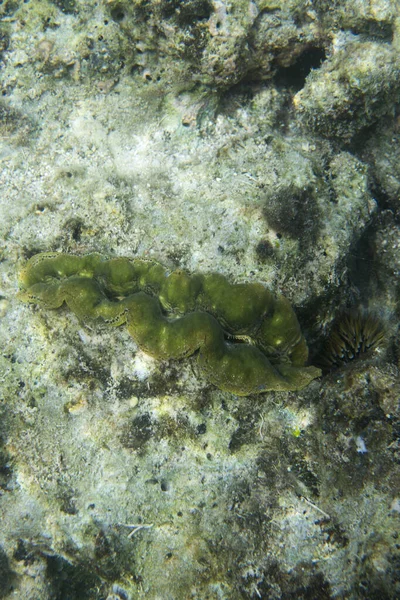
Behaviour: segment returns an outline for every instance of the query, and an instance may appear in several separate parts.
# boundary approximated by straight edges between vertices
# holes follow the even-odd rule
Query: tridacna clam
[[[168,271],[158,262],[137,258],[105,258],[98,253],[79,256],[49,252],[32,256],[20,274],[21,299],[51,309],[59,308],[65,303],[83,323],[99,319],[116,326],[126,323],[129,332],[139,347],[148,354],[159,359],[182,359],[198,351],[198,364],[208,380],[222,390],[242,396],[270,391],[300,390],[321,374],[318,368],[306,365],[308,350],[293,309],[284,297],[274,295],[260,283],[231,283],[221,274],[189,274],[182,270]]]

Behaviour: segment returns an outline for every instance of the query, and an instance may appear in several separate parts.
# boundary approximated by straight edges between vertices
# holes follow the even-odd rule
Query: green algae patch
[[[126,324],[130,334],[143,351],[158,359],[181,359],[198,352],[199,365],[209,380],[220,389],[242,396],[269,391],[289,391],[301,389],[321,374],[320,370],[312,366],[305,366],[308,356],[307,346],[294,312],[288,301],[281,296],[276,297],[260,283],[233,284],[220,274],[189,274],[179,269],[170,273],[160,264],[150,260],[123,258],[107,259],[98,254],[79,256],[57,253],[41,253],[31,258],[20,274],[21,291],[20,300],[41,305],[45,308],[56,309],[65,304],[83,323],[99,319],[116,326]]]

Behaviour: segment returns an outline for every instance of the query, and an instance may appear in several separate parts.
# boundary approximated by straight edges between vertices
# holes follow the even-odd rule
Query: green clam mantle
[[[50,309],[59,308],[65,303],[81,321],[100,319],[116,327],[126,322],[129,332],[142,350],[159,359],[181,359],[198,351],[198,362],[206,377],[220,389],[242,396],[274,390],[299,390],[320,375],[320,370],[312,366],[305,366],[309,352],[296,317],[288,301],[282,296],[275,296],[259,283],[232,284],[221,274],[189,274],[181,269],[170,273],[158,262],[141,259],[118,258],[106,259],[98,254],[79,256],[57,253],[41,253],[31,258],[20,274],[21,287],[20,298],[25,301],[38,304]]]

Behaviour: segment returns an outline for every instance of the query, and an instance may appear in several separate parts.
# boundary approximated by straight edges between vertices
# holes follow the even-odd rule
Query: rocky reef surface
[[[400,3],[396,0],[183,0],[4,0],[0,5],[1,96],[0,101],[0,342],[0,598],[36,600],[135,600],[348,599],[389,600],[399,598],[399,464],[400,118]],[[310,364],[323,367],[323,375],[300,391],[275,391],[243,397],[216,388],[199,370],[196,359],[157,361],[141,350],[125,329],[86,323],[65,309],[48,310],[18,301],[18,275],[32,256],[44,251],[159,260],[167,269],[220,274],[235,283],[262,283],[275,294],[283,294],[293,306],[310,351]]]

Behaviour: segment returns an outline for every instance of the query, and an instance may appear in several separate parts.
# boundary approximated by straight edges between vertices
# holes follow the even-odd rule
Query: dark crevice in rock
[[[280,67],[274,78],[274,83],[279,87],[286,88],[290,88],[293,92],[297,92],[303,88],[307,77],[312,70],[319,68],[322,63],[326,58],[326,54],[324,48],[316,46],[309,46],[304,50],[293,64],[287,67]]]

